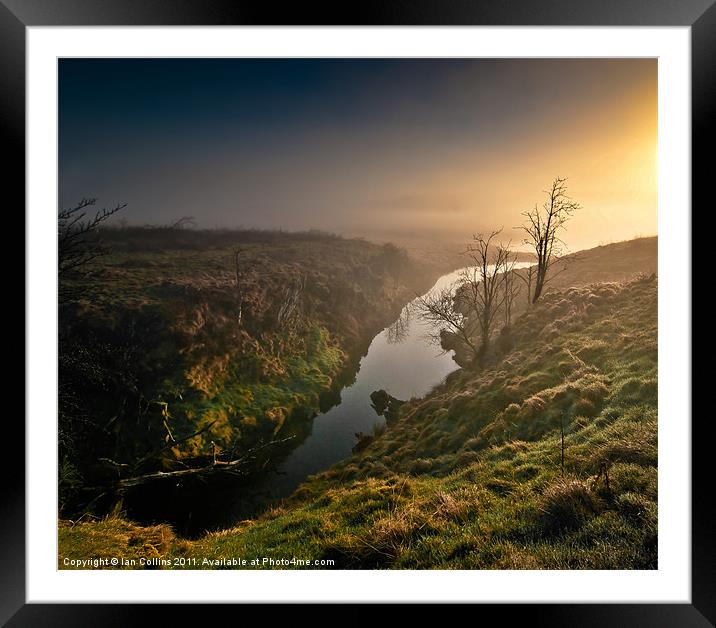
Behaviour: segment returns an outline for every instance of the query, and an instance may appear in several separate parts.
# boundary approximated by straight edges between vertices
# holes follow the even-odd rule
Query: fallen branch
[[[211,428],[217,421],[216,419],[202,428],[189,435],[178,440],[173,440],[158,450],[141,459],[132,466],[132,469],[135,470],[141,466],[144,463],[158,456],[165,451],[174,447],[181,443],[191,439],[201,434]],[[121,465],[125,467],[130,465]]]
[[[134,487],[156,481],[167,480],[190,477],[205,477],[217,474],[231,473],[240,475],[242,471],[242,465],[246,465],[254,459],[256,453],[270,446],[280,444],[292,440],[294,435],[283,439],[271,441],[248,451],[241,457],[228,462],[224,462],[217,460],[205,466],[174,471],[160,471],[118,480],[114,485],[121,490]]]

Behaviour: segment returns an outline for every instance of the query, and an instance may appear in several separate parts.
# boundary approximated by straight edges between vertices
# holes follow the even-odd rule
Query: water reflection
[[[310,475],[317,473],[350,456],[356,441],[356,434],[372,433],[376,424],[382,425],[386,419],[376,415],[370,397],[372,392],[382,389],[395,398],[403,400],[422,396],[457,368],[452,351],[443,351],[431,341],[430,328],[416,316],[414,302],[404,308],[396,321],[375,337],[360,364],[354,383],[340,391],[340,402],[329,410],[313,419],[310,435],[278,466],[277,472],[268,474],[257,483],[256,489],[277,498],[286,497]],[[452,286],[459,280],[461,270],[441,276],[429,292]]]
[[[401,343],[408,338],[410,326],[412,309],[410,304],[404,308],[396,321],[386,329],[386,339],[389,344]]]

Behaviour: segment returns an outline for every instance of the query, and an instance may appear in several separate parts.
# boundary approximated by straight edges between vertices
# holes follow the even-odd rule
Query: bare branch
[[[519,288],[514,282],[513,273],[517,257],[512,253],[510,244],[498,244],[497,239],[502,232],[502,227],[485,235],[476,233],[465,251],[472,263],[461,272],[459,281],[447,288],[419,298],[416,303],[421,318],[433,328],[432,339],[441,340],[445,332],[453,334],[471,351],[475,359],[482,359],[486,352],[500,313],[504,311],[509,300],[508,320],[511,315],[512,304]]]
[[[98,232],[102,223],[127,205],[121,204],[109,209],[105,208],[98,211],[89,219],[86,209],[95,205],[96,198],[82,199],[76,206],[66,209],[61,209],[58,213],[58,272],[60,279],[60,286],[59,296],[61,301],[65,301],[75,297],[78,289],[69,287],[62,279],[78,274],[94,260],[107,252],[98,236]]]
[[[565,228],[564,225],[581,206],[570,198],[567,194],[566,179],[558,177],[553,180],[550,190],[544,192],[549,196],[540,209],[536,204],[533,209],[522,214],[528,220],[519,228],[527,234],[523,243],[532,247],[537,255],[537,262],[535,271],[528,272],[528,299],[532,304],[538,300],[548,280],[548,272],[555,260],[562,257],[565,246],[563,241],[559,238],[558,233]],[[534,293],[530,292],[534,278]]]

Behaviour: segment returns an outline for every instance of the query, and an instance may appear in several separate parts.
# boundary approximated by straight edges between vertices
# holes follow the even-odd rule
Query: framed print
[[[644,7],[638,3],[476,3],[363,6],[340,24],[330,9],[289,10],[275,26],[257,5],[184,3],[181,10],[114,2],[93,6],[2,0],[3,121],[8,155],[7,181],[26,210],[26,426],[9,421],[7,443],[25,443],[25,475],[9,465],[3,521],[3,619],[9,625],[131,623],[147,606],[195,603],[476,602],[500,605],[497,612],[552,624],[709,625],[713,622],[713,544],[704,505],[706,427],[691,411],[691,204],[705,193],[708,162],[697,152],[711,141],[715,9],[708,0]]]

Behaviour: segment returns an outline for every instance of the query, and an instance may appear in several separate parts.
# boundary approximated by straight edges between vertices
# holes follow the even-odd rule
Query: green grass
[[[211,441],[228,448],[237,438],[252,441],[252,434],[276,435],[297,410],[309,415],[319,411],[321,393],[330,390],[345,365],[346,353],[333,342],[325,329],[315,326],[307,333],[308,342],[305,351],[276,359],[273,365],[280,364],[281,374],[262,381],[246,377],[242,370],[244,360],[238,359],[223,365],[218,375],[203,395],[184,395],[172,404],[172,410],[178,417],[188,417],[192,424],[199,426],[211,424],[211,428],[191,440],[177,455],[198,455],[207,450]],[[182,430],[190,429],[189,425],[181,425]]]
[[[235,528],[205,535],[194,541],[175,541],[164,548],[164,555],[194,558],[266,557],[334,560],[334,568],[461,569],[656,569],[657,560],[657,281],[653,278],[620,283],[604,283],[552,293],[514,323],[514,349],[480,370],[459,369],[423,399],[412,399],[401,407],[399,418],[359,453],[308,481],[278,507]],[[84,540],[96,524],[60,527],[60,555],[67,555],[71,549],[93,547]],[[121,552],[125,537],[110,531],[104,542]],[[564,470],[561,465],[561,425],[564,431]]]

